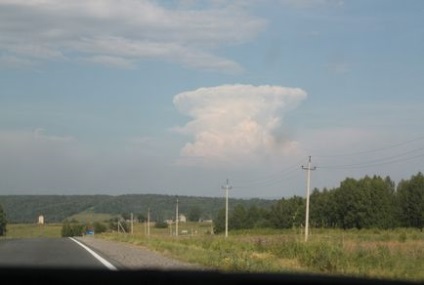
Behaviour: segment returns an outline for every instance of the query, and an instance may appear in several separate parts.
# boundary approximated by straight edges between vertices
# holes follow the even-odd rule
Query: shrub
[[[156,222],[154,226],[156,228],[163,229],[168,228],[168,224],[164,221],[159,221],[161,222]]]
[[[114,218],[109,220],[109,226],[110,230],[115,231],[119,231],[124,230],[123,231],[128,233],[130,231],[130,227],[128,223],[124,220],[122,219]],[[119,227],[119,230],[118,229]]]
[[[403,232],[399,234],[399,236],[398,240],[401,242],[406,242],[407,238],[407,236],[405,232]]]
[[[98,222],[94,222],[93,225],[94,232],[98,234],[101,233],[106,232],[107,230],[107,226],[102,223]]]
[[[84,225],[76,222],[73,222],[65,221],[62,226],[62,228],[61,233],[62,237],[66,237],[81,236],[83,235],[85,227]]]
[[[1,205],[0,206],[0,236],[1,236],[5,235],[7,230],[6,227],[7,223],[6,214],[3,209]]]

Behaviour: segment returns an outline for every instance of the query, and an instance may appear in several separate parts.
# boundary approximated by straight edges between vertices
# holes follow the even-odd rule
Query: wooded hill
[[[309,220],[311,227],[352,229],[373,228],[387,229],[399,227],[412,227],[424,230],[424,175],[420,172],[408,179],[400,181],[397,186],[389,177],[372,176],[366,176],[360,179],[348,178],[341,182],[339,187],[332,189],[314,189],[310,196],[310,213]],[[60,222],[79,213],[85,214],[98,213],[114,215],[120,215],[125,219],[129,219],[129,213],[133,213],[137,218],[144,219],[149,208],[151,215],[151,220],[160,222],[169,219],[175,219],[176,196],[146,194],[134,195],[108,196],[106,195],[88,196],[0,196],[0,204],[4,208],[9,223],[35,222],[39,214],[43,214],[48,223]],[[238,199],[229,199],[229,225],[231,229],[245,229],[259,227],[288,228],[296,228],[303,227],[305,219],[306,198],[297,196],[275,200],[252,199],[248,200]],[[179,196],[179,214],[185,214],[192,222],[201,219],[213,219],[216,234],[224,229],[224,198],[219,198]]]
[[[44,215],[46,223],[53,223],[60,222],[74,215],[82,212],[95,213],[102,213],[114,215],[128,214],[132,213],[137,216],[142,215],[146,216],[149,208],[152,220],[161,220],[174,218],[176,201],[176,196],[151,194],[129,194],[127,195],[114,196],[108,195],[8,195],[0,196],[0,205],[2,205],[7,217],[8,223],[35,223],[39,215]],[[225,206],[225,202],[224,198],[184,196],[179,196],[179,213],[187,215],[194,209],[200,210],[200,217],[204,219],[212,219],[218,214],[219,210]],[[253,206],[260,208],[268,208],[275,204],[276,200],[255,199],[237,199],[229,198],[229,208],[232,209],[237,205],[241,205],[247,208]]]

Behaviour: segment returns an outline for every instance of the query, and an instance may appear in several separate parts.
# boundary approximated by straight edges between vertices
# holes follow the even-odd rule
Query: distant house
[[[187,223],[187,219],[185,215],[181,214],[180,216],[179,214],[179,222],[185,223],[186,221]]]
[[[43,215],[39,215],[38,220],[38,224],[40,225],[44,225],[45,221],[44,216]]]
[[[187,222],[187,219],[185,215],[181,214],[180,213],[178,220],[178,222],[184,223]],[[168,224],[173,224],[175,221],[171,219],[168,219],[164,221]]]

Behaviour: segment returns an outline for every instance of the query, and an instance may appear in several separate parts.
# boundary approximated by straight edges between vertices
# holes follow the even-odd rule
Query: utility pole
[[[304,170],[307,170],[307,188],[306,207],[305,226],[305,241],[306,243],[308,238],[309,222],[309,210],[310,190],[310,179],[311,171],[315,170],[317,168],[315,167],[311,167],[311,156],[309,156],[308,165],[307,167],[302,166],[300,167]]]
[[[147,235],[149,238],[150,234],[150,208],[148,208],[147,221]]]
[[[222,186],[222,190],[223,188],[225,191],[226,202],[225,203],[225,236],[227,239],[228,235],[228,191],[233,188],[229,185],[229,181],[227,177],[226,181],[226,185]]]
[[[178,207],[178,201],[179,203],[178,198],[178,196],[176,196],[176,237],[178,237],[178,222],[179,218]]]
[[[133,222],[134,220],[133,213],[131,213],[131,234],[135,233],[134,232],[133,230],[134,226],[133,228],[134,225]]]

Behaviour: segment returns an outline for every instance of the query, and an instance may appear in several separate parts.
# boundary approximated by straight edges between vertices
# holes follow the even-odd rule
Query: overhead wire
[[[408,161],[424,157],[424,153],[422,153],[424,147],[419,147],[398,154],[386,156],[360,162],[347,164],[331,164],[317,165],[316,169],[340,169],[344,170],[353,169],[367,168],[375,166],[388,165],[396,163]],[[232,187],[240,189],[263,187],[265,187],[286,182],[302,174],[300,170],[300,166],[303,160],[284,168],[258,178],[238,181]],[[365,154],[377,153],[393,149],[419,141],[424,140],[424,135],[410,140],[376,149],[372,149],[363,151],[342,154],[324,155],[314,155],[314,157],[331,159],[336,158],[349,157],[349,156]]]
[[[375,166],[388,165],[400,162],[403,162],[412,160],[424,157],[424,153],[420,154],[416,154],[413,156],[402,158],[398,156],[394,156],[377,160],[371,161],[369,161],[365,163],[361,163],[346,165],[337,165],[323,166],[319,166],[316,168],[325,169],[353,169],[366,168]],[[411,152],[406,152],[408,153],[401,154],[400,156],[402,156]]]
[[[245,180],[237,181],[236,185],[233,185],[233,187],[242,188],[246,188],[255,186],[251,184],[262,184],[260,185],[272,183],[275,181],[281,180],[283,178],[291,174],[293,171],[298,169],[301,162],[300,161],[293,164],[289,166],[280,170],[275,171],[270,174],[265,175],[261,177],[254,179]]]
[[[411,160],[419,158],[424,156],[424,153],[421,153],[424,149],[422,146],[417,148],[393,155],[385,156],[375,159],[368,160],[360,162],[348,164],[339,164],[321,165],[317,168],[326,169],[351,169],[366,168],[374,166],[388,165],[392,164]],[[367,151],[359,152],[355,154],[363,154],[374,153],[386,150],[393,149],[400,146],[406,145],[419,140],[423,139],[424,137],[418,137],[418,138],[397,144],[382,148]],[[348,156],[353,155],[352,154],[338,155],[336,157],[344,156]],[[331,157],[329,156],[318,156],[321,157]]]
[[[401,146],[409,144],[420,140],[424,140],[424,136],[419,136],[421,137],[414,138],[414,139],[399,143],[379,148],[362,151],[349,153],[333,154],[317,154],[313,156],[316,157],[327,158],[336,157],[342,157],[349,156],[372,153],[379,152],[395,148]]]

